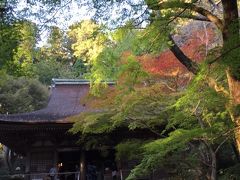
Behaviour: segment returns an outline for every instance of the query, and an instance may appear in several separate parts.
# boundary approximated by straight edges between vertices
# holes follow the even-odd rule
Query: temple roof
[[[86,104],[81,103],[81,99],[87,95],[89,91],[90,82],[86,80],[66,79],[53,79],[52,82],[51,91],[49,101],[47,107],[40,110],[35,111],[26,113],[14,114],[0,114],[0,122],[5,122],[28,123],[47,123],[45,122],[52,123],[69,123],[70,121],[69,117],[80,113],[85,112],[90,110]],[[113,82],[109,82],[109,84],[113,84]]]

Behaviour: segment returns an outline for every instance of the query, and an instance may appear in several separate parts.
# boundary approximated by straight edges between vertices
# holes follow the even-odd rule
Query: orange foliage
[[[96,96],[92,95],[89,91],[88,94],[83,98],[82,98],[80,103],[83,104],[85,104],[85,106],[90,107],[93,111],[93,109],[106,108],[111,108],[114,104],[115,97],[120,93],[118,89],[111,85],[107,86],[109,87],[103,88],[101,90],[101,94],[98,96]]]
[[[140,63],[145,71],[152,75],[151,78],[154,82],[160,82],[157,86],[153,86],[154,88],[147,86],[144,84],[135,84],[135,91],[142,91],[148,95],[152,93],[162,92],[167,94],[175,92],[185,87],[191,79],[191,75],[184,65],[181,64],[170,50],[166,50],[158,56],[154,56],[147,54],[139,57],[135,57]],[[209,28],[207,30],[201,29],[197,31],[193,31],[190,35],[186,36],[189,38],[180,47],[185,54],[190,58],[197,62],[201,62],[206,57],[207,51],[215,40],[215,33],[213,29]],[[110,108],[114,106],[116,98],[119,94],[124,94],[125,89],[121,89],[111,86],[103,91],[100,97],[96,97],[89,95],[84,99],[82,101],[90,107],[94,109],[105,108]],[[132,53],[129,51],[125,51],[122,55],[119,65],[126,64],[128,63],[128,57],[132,56]],[[118,85],[126,81],[127,74],[122,74],[118,80]],[[173,38],[177,41],[182,40],[182,37],[178,36]],[[147,93],[146,90],[154,90]],[[128,96],[124,97],[128,99]],[[131,71],[131,69],[128,70]]]
[[[186,73],[188,72],[186,68],[181,64],[170,50],[166,50],[156,57],[149,55],[144,55],[138,58],[144,69],[151,74],[155,75],[168,76],[174,76],[177,74],[181,74]],[[213,43],[215,35],[213,29],[208,28],[206,31],[204,30],[195,31],[190,34],[189,37],[181,47],[180,47],[183,52],[191,59],[192,59],[197,62],[200,62],[205,58],[210,44]],[[179,39],[182,37],[175,37],[175,39]]]

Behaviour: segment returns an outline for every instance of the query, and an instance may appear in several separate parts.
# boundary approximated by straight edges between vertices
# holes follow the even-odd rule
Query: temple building
[[[44,179],[45,174],[41,175],[41,173],[48,173],[51,168],[59,164],[68,172],[74,172],[77,165],[81,165],[82,171],[85,171],[84,167],[84,162],[80,163],[82,157],[83,162],[86,155],[82,152],[82,148],[76,143],[79,137],[71,135],[68,131],[72,126],[73,122],[69,119],[72,116],[88,110],[88,107],[84,104],[79,103],[81,99],[89,93],[89,82],[85,80],[55,79],[53,79],[49,101],[46,108],[36,111],[27,113],[6,115],[0,115],[0,142],[10,149],[5,149],[7,152],[7,160],[9,168],[13,171],[18,168],[26,174],[31,174],[27,179]],[[22,161],[18,167],[15,162],[16,156],[21,156]]]
[[[88,179],[88,167],[95,167],[96,175],[95,180],[108,180],[112,179],[111,168],[116,165],[113,145],[125,137],[132,136],[138,136],[139,134],[132,134],[127,131],[121,130],[118,132],[114,132],[109,143],[109,153],[104,155],[96,149],[87,151],[81,144],[77,143],[80,137],[79,135],[73,135],[68,132],[73,124],[71,117],[82,112],[91,111],[87,104],[81,103],[81,99],[85,97],[89,92],[89,81],[83,80],[61,79],[53,79],[50,91],[51,91],[49,101],[47,107],[33,112],[17,114],[5,114],[0,115],[0,142],[8,148],[5,148],[6,161],[10,169],[13,174],[20,173],[24,174],[23,180],[45,180],[49,175],[50,169],[56,167],[60,173],[59,178],[66,180],[84,180]],[[125,164],[122,170],[120,179],[124,179],[127,175],[134,164],[130,165],[133,162]],[[76,178],[76,174],[75,172],[80,171],[80,176]],[[150,132],[140,133],[140,136],[145,135]],[[114,84],[113,82],[109,82],[109,84]]]

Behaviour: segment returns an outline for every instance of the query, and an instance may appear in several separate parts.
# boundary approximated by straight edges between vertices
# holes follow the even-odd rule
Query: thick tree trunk
[[[233,47],[237,46],[240,42],[239,31],[239,22],[238,7],[237,0],[221,0],[223,7],[223,11],[224,23],[223,28],[217,24],[216,23],[216,21],[212,21],[212,22],[216,24],[220,31],[221,29],[222,33],[222,34],[224,42],[224,51],[227,51]],[[229,89],[230,93],[230,103],[229,103],[231,107],[230,109],[235,109],[235,108],[240,106],[240,80],[235,78],[231,67],[233,67],[237,65],[235,64],[229,66],[227,73]],[[171,36],[168,37],[172,41],[173,45],[170,49],[177,58],[188,70],[194,74],[198,73],[199,69],[198,65],[186,56],[176,44]],[[230,113],[233,120],[236,126],[235,135],[236,144],[236,148],[238,151],[238,160],[240,157],[240,112],[231,111]],[[221,90],[221,92],[224,92],[220,89],[215,84],[213,87],[218,90]],[[239,54],[236,58],[240,60],[240,56]],[[240,62],[239,64],[239,73],[240,71]],[[210,87],[211,85],[211,80],[210,82]],[[231,64],[231,62],[228,63]],[[226,94],[228,93],[223,93]]]
[[[239,80],[237,80],[233,77],[232,76],[230,72],[228,71],[227,70],[228,85],[229,83],[230,96],[234,98],[232,98],[232,103],[237,105],[240,104],[240,84]]]
[[[227,72],[227,76],[231,100],[230,101],[231,109],[235,109],[238,106],[240,106],[240,81],[235,79],[228,70]],[[231,117],[234,122],[236,126],[235,133],[236,147],[237,145],[238,154],[240,154],[240,113],[233,110],[233,111],[229,113],[231,113]]]
[[[234,35],[230,28],[233,23],[237,23],[238,19],[238,9],[237,0],[222,0],[224,20],[224,24],[223,37],[224,41],[227,41],[230,37],[231,39],[231,35]],[[239,33],[239,27],[237,24],[238,28],[236,26],[236,30],[235,31]]]
[[[228,46],[234,46],[240,43],[239,30],[238,9],[237,0],[222,0],[224,19],[224,29],[222,33],[223,35],[224,45],[224,49],[227,49],[232,48]],[[236,107],[240,106],[240,80],[235,78],[236,76],[233,74],[237,72],[232,71],[232,67],[235,66],[239,66],[238,68],[240,69],[240,64],[235,64],[231,65],[229,61],[230,66],[227,71],[226,70],[227,74],[228,83],[230,94],[230,104],[232,111],[230,112],[232,120],[233,120],[236,126],[235,132],[235,136],[236,144],[238,150],[238,154],[240,154],[240,113],[234,110]],[[236,57],[240,62],[240,56],[238,55]]]

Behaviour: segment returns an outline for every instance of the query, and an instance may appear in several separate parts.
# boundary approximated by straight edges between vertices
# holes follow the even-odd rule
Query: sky
[[[43,5],[43,4],[37,1],[32,0],[35,3],[31,5],[26,2],[31,0],[18,0],[19,2],[17,7],[17,11],[19,11],[18,16],[22,16],[38,25],[40,30],[40,35],[41,41],[39,41],[38,46],[42,46],[46,44],[46,42],[49,32],[47,27],[53,26],[57,26],[63,30],[67,30],[69,26],[75,23],[83,20],[90,19],[94,16],[95,12],[94,8],[90,6],[90,7],[84,4],[88,0],[62,0],[60,6],[56,6],[53,8],[47,5]],[[107,7],[106,12],[111,14],[108,20],[111,19],[115,19],[117,23],[121,21],[116,20],[121,16],[123,10],[131,11],[131,7],[128,3],[131,1],[131,3],[137,3],[141,2],[141,0],[128,0],[115,4],[115,6]],[[139,13],[130,14],[129,16],[125,17],[124,22],[128,21],[130,16],[133,18],[137,18],[142,12],[138,11]],[[105,23],[104,20],[100,20],[100,23]],[[25,9],[29,9],[26,11],[21,11]],[[36,14],[40,14],[40,16],[36,16]],[[25,15],[24,12],[28,12]],[[107,25],[111,25],[111,23]],[[114,24],[113,22],[113,26],[115,26]]]
[[[29,5],[26,0],[19,0],[19,5],[18,3],[17,11],[21,12],[23,10],[27,8],[29,8],[32,15],[28,16],[24,16],[29,20],[39,25],[40,33],[40,37],[41,41],[39,41],[38,46],[42,46],[46,44],[46,41],[49,33],[47,28],[45,27],[53,26],[57,26],[63,30],[67,30],[69,26],[77,22],[79,22],[83,20],[90,19],[94,15],[94,11],[89,11],[87,7],[85,6],[81,6],[74,0],[68,0],[67,2],[63,2],[60,7],[52,8],[54,9],[49,9],[49,7],[44,5],[40,3],[37,3],[33,5]],[[34,16],[34,13],[41,13],[41,15],[39,16]]]
[[[87,8],[87,6],[81,6],[80,8],[80,4],[75,1],[77,0],[72,0],[62,1],[60,7],[50,8],[46,5],[44,5],[36,1],[35,5],[29,6],[31,5],[27,4],[27,0],[19,0],[18,10],[20,11],[24,9],[25,8],[30,8],[32,13],[41,13],[43,14],[39,17],[30,16],[27,18],[38,24],[42,24],[45,23],[45,25],[56,25],[63,29],[67,27],[75,22],[78,22],[84,19],[88,19],[92,17],[94,15],[94,11],[90,12]]]

